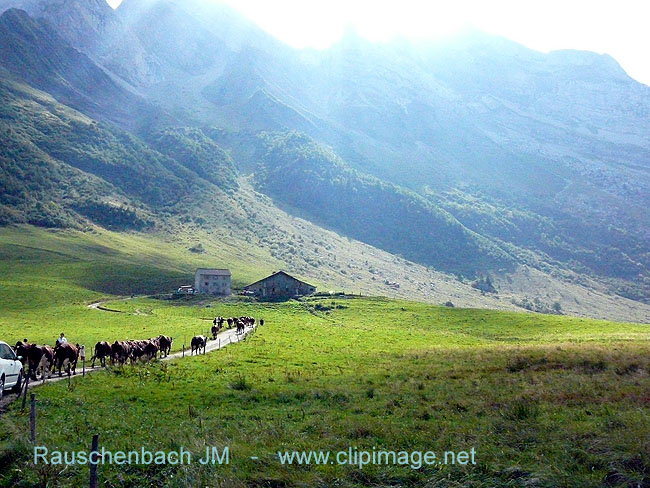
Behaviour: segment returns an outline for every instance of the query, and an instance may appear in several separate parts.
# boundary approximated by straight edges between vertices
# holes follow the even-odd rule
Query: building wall
[[[315,287],[306,284],[294,278],[279,274],[270,277],[254,285],[250,285],[247,289],[262,297],[289,297],[297,295],[309,295],[315,292]]]
[[[195,274],[195,288],[199,293],[203,293],[217,295],[231,295],[231,276],[210,274],[205,272],[197,271]]]

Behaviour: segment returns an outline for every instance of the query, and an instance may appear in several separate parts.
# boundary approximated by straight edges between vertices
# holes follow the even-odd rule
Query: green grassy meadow
[[[162,333],[176,337],[175,350],[213,316],[252,315],[267,323],[243,342],[204,356],[162,363],[119,368],[38,388],[38,443],[52,450],[89,450],[92,434],[100,433],[100,445],[111,450],[175,450],[182,446],[199,456],[207,445],[230,448],[230,464],[222,466],[200,465],[99,466],[100,487],[170,486],[269,487],[306,486],[556,487],[649,486],[650,474],[650,326],[554,316],[453,308],[380,298],[327,297],[268,304],[245,301],[173,301],[148,298],[122,299],[123,291],[100,284],[120,276],[120,265],[145,287],[157,275],[161,286],[182,276],[183,260],[162,243],[151,244],[132,237],[101,253],[85,239],[61,236],[59,244],[44,236],[29,247],[24,234],[17,243],[8,232],[1,235],[0,339],[11,342],[26,336],[31,340],[52,342],[62,329],[72,341],[90,344],[99,339],[142,338]],[[34,466],[28,437],[29,415],[14,402],[0,420],[0,486],[87,486],[88,466]],[[453,451],[476,449],[476,465],[389,466],[281,465],[276,452],[287,450],[346,450],[350,447],[365,449]],[[106,305],[122,314],[88,309],[86,303],[104,297],[114,300]],[[88,278],[91,258],[104,271]]]
[[[222,243],[218,261],[213,258],[189,253],[183,245],[158,238],[146,238],[138,234],[121,234],[104,231],[100,233],[83,233],[75,231],[50,231],[25,226],[0,230],[0,328],[4,340],[10,342],[27,338],[32,342],[53,344],[62,330],[71,341],[90,346],[101,340],[111,340],[131,338],[149,338],[166,330],[168,335],[179,338],[205,332],[211,324],[199,318],[210,318],[212,313],[205,308],[205,314],[169,322],[167,317],[149,313],[148,307],[131,310],[132,314],[102,313],[88,308],[88,304],[100,300],[140,294],[168,293],[182,284],[193,284],[193,272],[196,267],[213,265],[214,262],[227,262],[234,275],[233,286],[241,286],[263,276],[267,270],[243,266],[243,260],[232,257],[232,250]],[[175,351],[182,347],[182,340],[174,344]]]

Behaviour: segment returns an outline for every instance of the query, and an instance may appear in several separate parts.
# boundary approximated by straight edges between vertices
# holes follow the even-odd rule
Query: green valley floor
[[[123,298],[118,280],[161,289],[183,273],[172,252],[158,254],[135,238],[117,265],[86,241],[76,250],[97,260],[95,271],[81,261],[65,257],[48,259],[52,251],[22,249],[18,258],[7,245],[2,248],[3,285],[0,294],[0,339],[10,343],[27,336],[31,341],[52,343],[60,331],[90,349],[97,340],[138,339],[161,334],[173,336],[176,351],[196,333],[205,333],[212,317],[251,315],[266,322],[242,343],[198,357],[120,367],[33,389],[38,399],[38,445],[61,451],[89,450],[93,433],[100,434],[100,446],[111,451],[142,449],[173,451],[185,448],[199,458],[207,446],[228,447],[229,464],[99,465],[100,487],[180,486],[258,487],[309,486],[552,487],[649,486],[650,476],[650,326],[525,313],[445,307],[380,297],[327,296],[277,303],[259,303],[246,298],[169,300],[152,297]],[[15,401],[0,418],[0,486],[87,486],[88,465],[34,465],[34,447],[29,441],[29,416]],[[290,451],[349,451],[474,451],[476,464],[387,465],[283,464],[278,453]],[[109,300],[106,306],[122,313],[88,309],[88,304],[101,298]]]

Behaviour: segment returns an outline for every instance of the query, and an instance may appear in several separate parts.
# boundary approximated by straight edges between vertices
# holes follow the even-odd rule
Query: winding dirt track
[[[257,324],[253,327],[246,327],[244,334],[237,334],[235,328],[228,329],[224,330],[218,334],[216,340],[209,339],[206,346],[205,353],[212,352],[223,348],[231,344],[239,342],[253,332],[257,326]],[[28,387],[30,390],[36,387],[54,382],[65,380],[69,377],[64,374],[60,377],[56,374],[44,381],[40,380],[30,383]],[[8,405],[19,397],[17,395],[5,392],[5,396],[0,400],[0,417],[6,410]],[[89,308],[107,312],[120,313],[124,312],[105,308],[102,304],[115,299],[95,302],[88,305]],[[165,361],[187,357],[192,357],[188,348],[183,356],[183,351],[176,352],[160,359],[161,361]],[[106,369],[100,366],[97,366],[93,368],[89,366],[89,360],[84,373],[87,374]],[[77,374],[71,377],[82,377],[82,364],[78,362],[77,369]],[[91,357],[93,351],[87,350],[87,357]]]

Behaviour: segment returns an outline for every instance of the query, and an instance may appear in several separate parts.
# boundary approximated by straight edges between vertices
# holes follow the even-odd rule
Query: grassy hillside
[[[182,243],[165,241],[163,236],[155,237],[130,234],[67,231],[47,232],[40,229],[26,227],[19,229],[3,229],[0,233],[0,301],[3,312],[0,321],[3,334],[24,335],[35,342],[52,342],[54,338],[48,324],[55,324],[84,343],[93,344],[107,333],[114,338],[132,335],[133,317],[121,314],[109,314],[98,322],[96,310],[88,309],[87,304],[95,300],[118,295],[168,293],[183,284],[193,284],[193,272],[197,267],[227,264],[234,274],[233,286],[240,287],[253,281],[269,271],[262,263],[258,267],[244,266],[242,262],[228,257],[236,251],[228,245],[222,245],[219,250],[209,257],[191,252]],[[153,336],[165,321],[149,317],[135,330],[147,337]],[[266,262],[268,258],[249,248],[247,255],[251,262]],[[186,324],[191,329],[196,328],[197,321]]]
[[[512,249],[519,262],[538,263],[544,260],[562,268],[585,274],[598,275],[601,281],[607,283],[613,292],[632,299],[643,301],[650,288],[650,280],[643,274],[648,251],[645,238],[626,231],[617,218],[604,222],[596,216],[588,214],[578,216],[572,215],[565,205],[556,205],[548,202],[528,208],[515,198],[504,196],[498,199],[484,193],[476,187],[440,193],[429,191],[428,198],[446,210],[468,228],[480,235],[505,244],[506,249]],[[514,246],[531,251],[528,258],[515,250]],[[564,196],[569,197],[570,189]]]
[[[162,333],[175,337],[175,351],[194,334],[204,332],[214,315],[254,315],[267,323],[243,344],[204,357],[166,364],[121,369],[39,389],[39,441],[52,449],[86,449],[93,431],[100,431],[102,444],[111,450],[145,444],[152,449],[171,449],[182,445],[199,455],[205,443],[231,447],[232,465],[221,468],[192,466],[102,467],[101,480],[124,486],[195,484],[233,486],[394,485],[419,486],[426,482],[468,486],[535,484],[539,486],[599,486],[604,479],[641,482],[647,475],[647,433],[650,337],[649,326],[553,316],[444,307],[382,298],[328,298],[273,304],[230,301],[169,301],[146,298],[116,300],[115,295],[164,291],[190,281],[195,266],[226,263],[239,286],[264,274],[276,260],[261,249],[236,238],[206,242],[206,253],[196,254],[187,249],[194,240],[135,233],[49,231],[27,226],[0,230],[0,339],[12,342],[24,338],[50,344],[62,330],[71,341],[92,345],[95,341],[149,337]],[[477,450],[477,465],[422,467],[283,467],[275,454],[277,450],[308,449],[343,450],[347,447],[438,450]],[[0,486],[32,485],[79,486],[88,475],[83,467],[34,468],[24,434],[28,418],[14,406],[0,420],[0,463],[11,468],[0,473]],[[88,309],[90,301],[113,297],[108,306],[122,313]],[[359,245],[330,240],[339,259]],[[374,264],[382,261],[366,247],[359,247]],[[478,302],[488,299],[475,290]],[[414,264],[411,273],[422,273]]]
[[[267,243],[263,247],[249,237],[232,234],[217,235],[202,233],[196,224],[179,222],[176,234],[120,233],[97,230],[82,232],[71,230],[46,230],[28,226],[0,228],[0,302],[3,312],[0,316],[0,323],[4,332],[19,335],[26,334],[30,340],[52,342],[51,331],[42,324],[65,322],[65,330],[87,344],[102,338],[101,332],[109,330],[111,337],[118,338],[127,333],[130,317],[115,313],[103,318],[103,324],[89,333],[88,324],[95,324],[97,312],[86,307],[89,302],[108,297],[168,293],[183,284],[193,284],[193,272],[198,267],[229,267],[233,274],[233,287],[239,288],[282,268],[291,269],[288,264],[305,272],[296,274],[326,290],[345,290],[359,292],[357,274],[406,278],[400,274],[408,272],[419,279],[436,281],[438,289],[429,291],[431,298],[441,302],[451,298],[458,304],[475,302],[483,306],[499,307],[497,300],[484,297],[476,290],[420,268],[393,262],[390,256],[362,245],[322,233],[304,223],[294,222],[302,231],[301,237],[323,252],[328,249],[338,256],[334,267],[318,272],[322,267],[313,261],[314,249],[304,253],[298,246],[289,263],[276,243],[283,237],[272,226],[260,237]],[[365,294],[382,292],[405,296],[417,291],[416,285],[405,281],[399,289],[390,288],[378,279],[363,290]],[[165,324],[165,318],[149,316],[146,306],[139,318],[148,335],[152,335]],[[202,322],[190,319],[178,333],[192,334]],[[364,252],[374,274],[361,268],[362,263],[354,260]],[[299,229],[288,227],[285,232],[295,232]],[[203,252],[196,252],[199,243]],[[206,311],[206,318],[213,312]],[[327,238],[327,242],[315,240]]]
[[[358,172],[350,168],[331,151],[306,136],[295,133],[261,134],[261,165],[256,174],[260,189],[277,200],[304,211],[313,218],[362,241],[396,254],[401,254],[413,261],[433,266],[440,270],[473,276],[476,272],[511,267],[513,263],[512,257],[498,247],[462,226],[454,217],[437,207],[428,203],[417,194]]]
[[[650,336],[648,326],[525,314],[448,308],[384,299],[327,299],[279,304],[213,303],[211,307],[173,304],[147,299],[112,302],[109,306],[128,313],[115,314],[92,310],[92,324],[67,334],[72,337],[114,333],[115,316],[122,316],[122,332],[131,336],[148,335],[152,326],[164,334],[200,321],[207,314],[248,314],[265,318],[266,324],[244,343],[207,356],[162,364],[121,368],[82,379],[37,389],[39,404],[39,442],[51,449],[87,450],[92,432],[100,432],[101,445],[111,450],[141,448],[172,450],[183,446],[199,457],[207,445],[230,448],[231,460],[229,466],[100,466],[100,479],[111,486],[180,486],[191,484],[230,486],[421,486],[426,483],[444,486],[601,486],[648,482],[648,404]],[[476,450],[476,465],[407,467],[401,466],[281,466],[277,450],[346,450],[351,446],[358,449],[433,450]],[[0,486],[15,486],[20,478],[25,485],[79,486],[87,479],[87,468],[76,466],[60,469],[32,466],[30,447],[23,441],[28,419],[15,405],[1,418],[0,459],[12,469],[0,473]],[[64,317],[41,324],[42,331],[52,337],[70,322]],[[41,305],[36,302],[26,307],[37,313]],[[8,337],[14,340],[23,332],[16,329]]]
[[[27,222],[49,227],[82,227],[84,216],[94,216],[96,222],[108,227],[112,225],[111,213],[117,209],[134,211],[133,224],[143,219],[149,220],[154,206],[158,211],[178,212],[178,203],[191,191],[199,192],[207,186],[199,177],[176,162],[149,148],[137,138],[109,126],[100,124],[61,104],[45,93],[13,80],[0,70],[1,130],[4,142],[0,154],[0,169],[3,175],[1,199],[4,221]],[[94,207],[95,214],[87,212]]]

